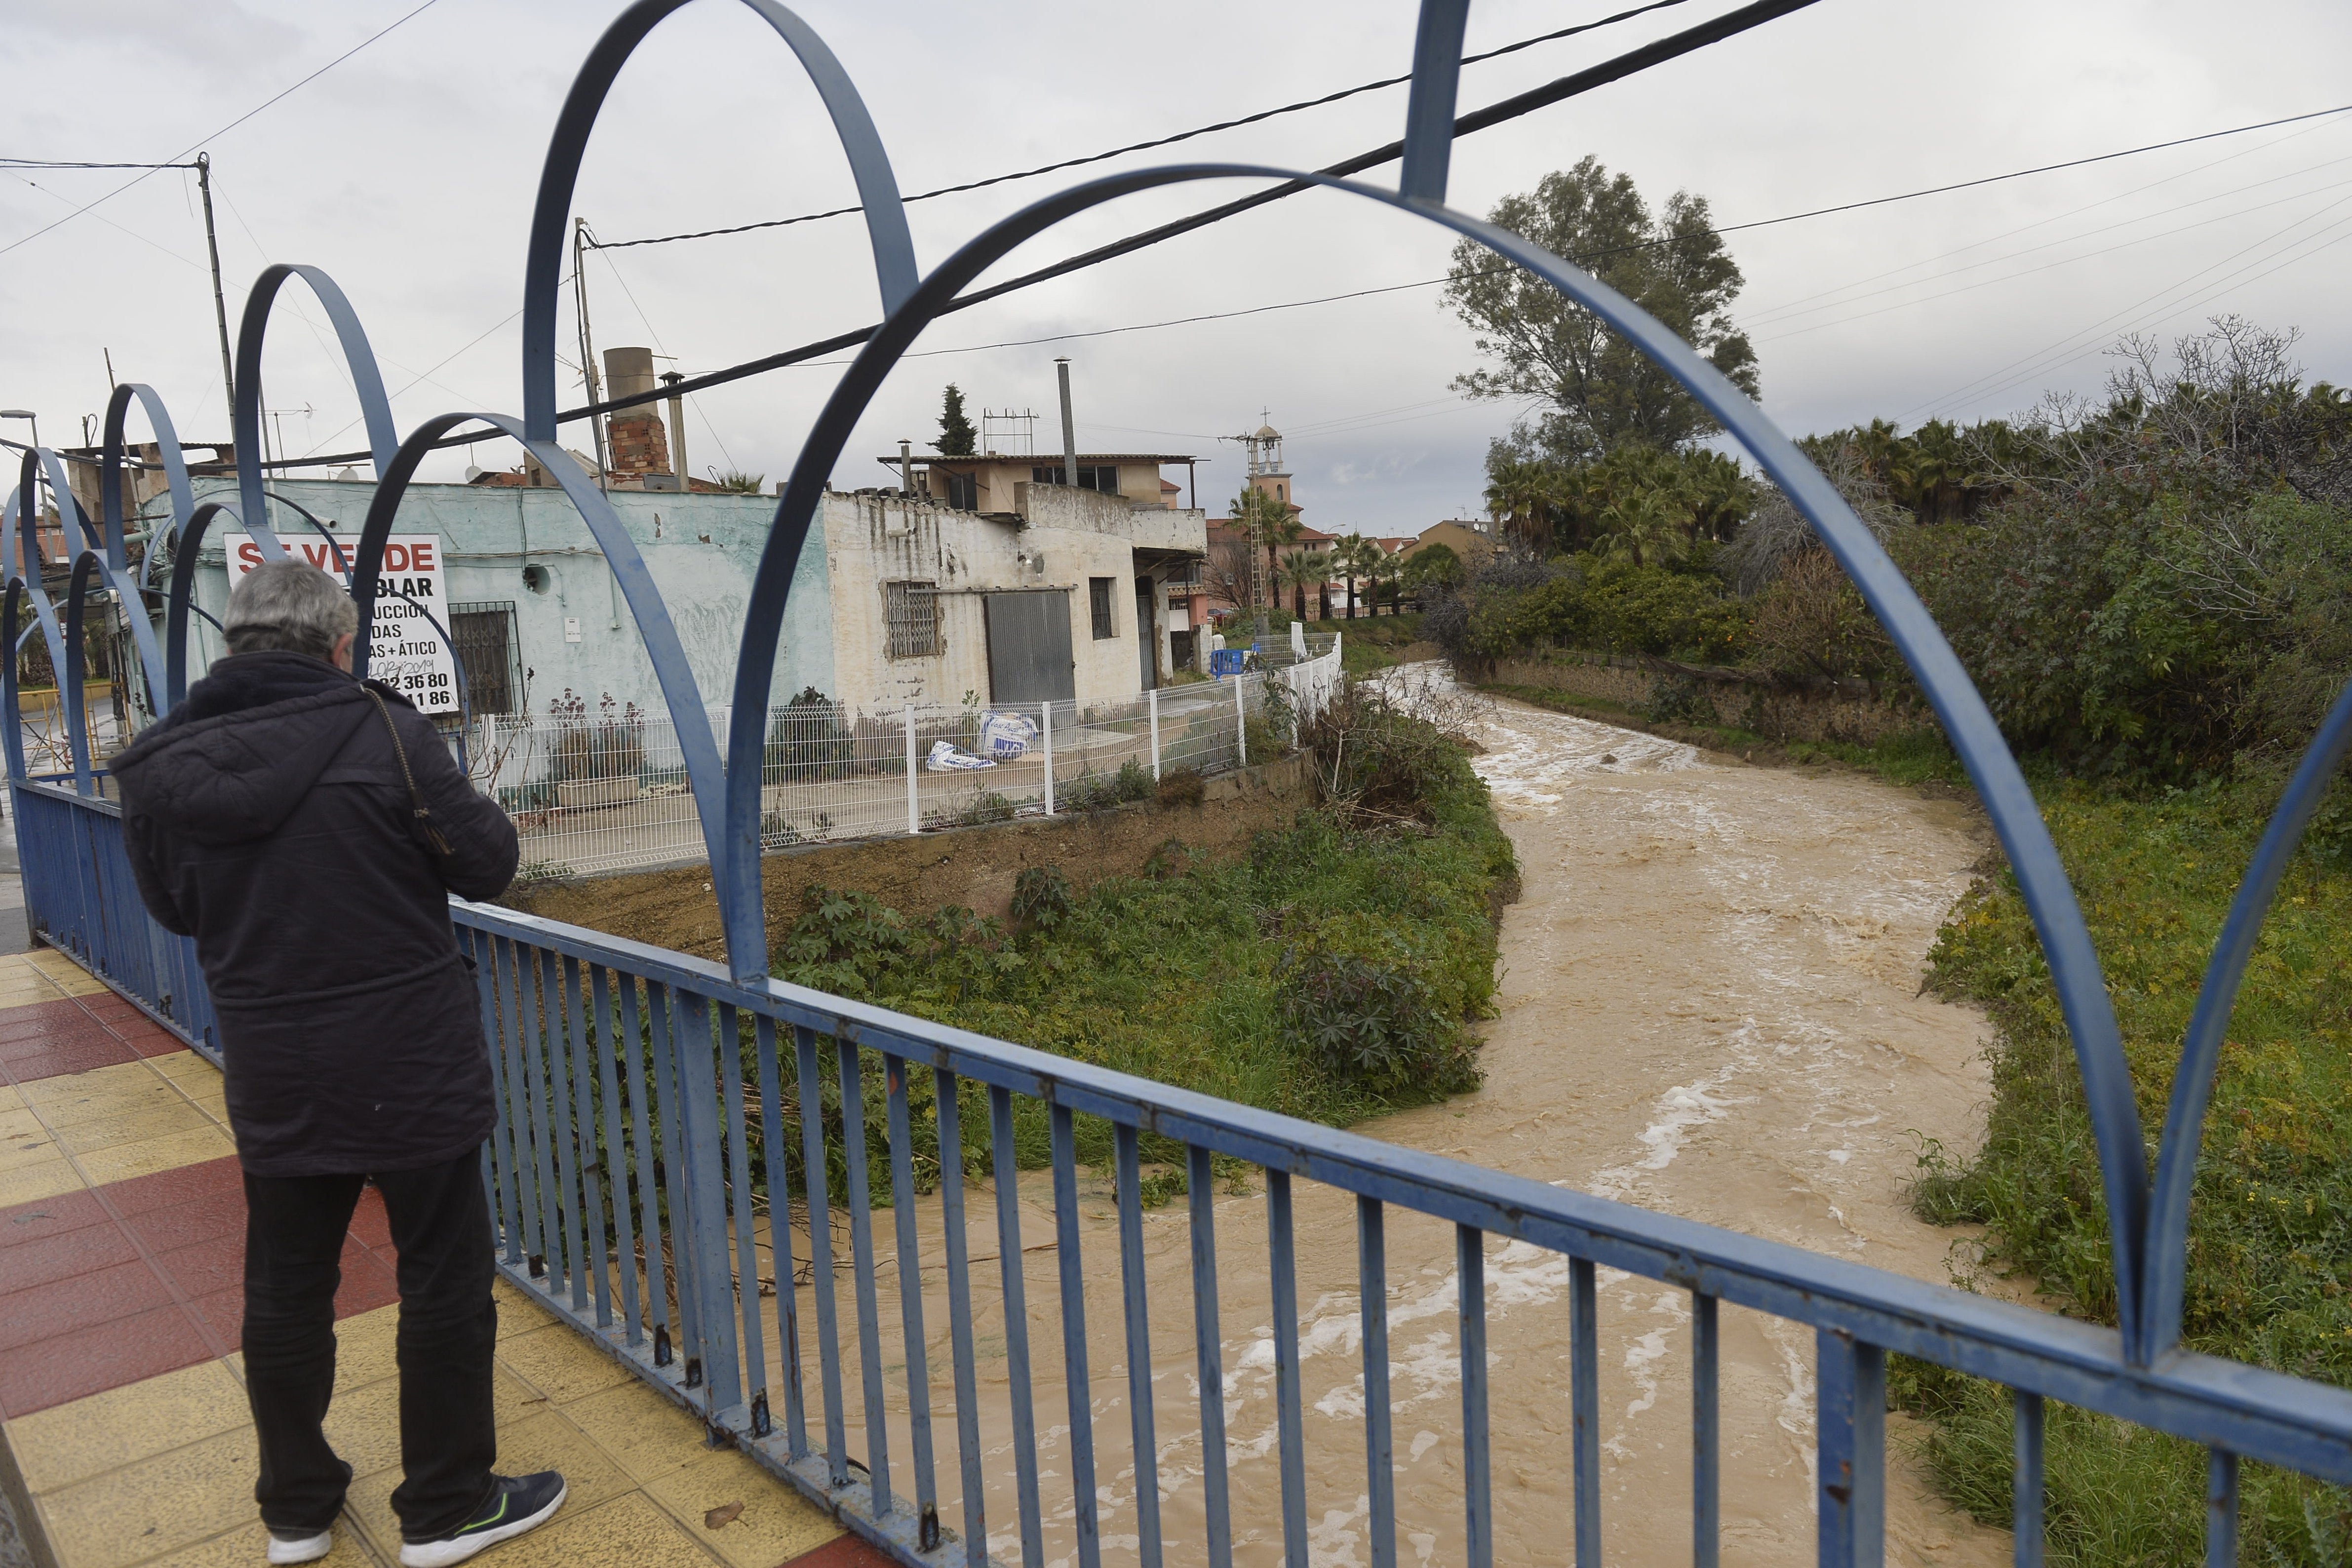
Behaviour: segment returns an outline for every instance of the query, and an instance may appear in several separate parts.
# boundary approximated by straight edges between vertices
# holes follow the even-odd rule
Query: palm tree
[[[1305,605],[1309,590],[1319,590],[1329,578],[1328,558],[1323,550],[1310,547],[1297,551],[1282,562],[1277,577],[1278,585],[1294,591],[1294,616],[1302,621],[1309,619]]]
[[[1281,569],[1280,550],[1297,542],[1304,529],[1291,507],[1264,490],[1252,489],[1240,493],[1229,505],[1234,527],[1246,540],[1254,530],[1267,552],[1268,580],[1278,582]]]
[[[1674,491],[1643,489],[1621,497],[1602,513],[1603,533],[1596,542],[1600,552],[1613,560],[1630,560],[1633,565],[1657,565],[1683,558],[1689,552],[1688,508]]]
[[[1554,526],[1560,509],[1559,475],[1553,466],[1540,460],[1520,460],[1498,464],[1490,470],[1491,480],[1484,495],[1490,516],[1508,533],[1541,555],[1550,552]]]
[[[1357,595],[1356,585],[1358,580],[1371,574],[1381,553],[1376,544],[1360,535],[1349,535],[1340,541],[1331,552],[1331,567],[1346,583],[1348,620],[1356,618]]]

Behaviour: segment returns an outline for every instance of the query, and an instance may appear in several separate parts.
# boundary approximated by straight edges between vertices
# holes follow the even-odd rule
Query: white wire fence
[[[1238,676],[1160,689],[1117,702],[863,708],[824,700],[771,709],[762,763],[761,834],[765,849],[927,831],[1089,809],[1150,796],[1170,772],[1220,773],[1278,755],[1336,691],[1341,674],[1337,636],[1291,663],[1286,645]],[[467,763],[478,785],[512,816],[521,835],[521,879],[546,879],[706,860],[706,848],[672,720],[607,701],[594,710],[571,699],[542,717],[478,719],[467,736]],[[723,737],[729,714],[713,710],[713,729]]]

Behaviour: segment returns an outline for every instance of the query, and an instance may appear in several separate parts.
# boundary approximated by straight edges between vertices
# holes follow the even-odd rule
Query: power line
[[[1513,120],[1728,38],[1814,4],[1817,0],[1752,0],[1750,4],[1695,26],[1455,119],[1452,133],[1457,138]],[[950,301],[940,313],[959,311],[1022,289],[1126,255],[1302,192],[1321,188],[1311,181],[1290,180],[1265,190],[1131,236]],[[880,328],[871,324],[802,346],[730,366],[647,393],[588,405],[557,414],[559,424],[683,395],[807,361],[866,342]],[[1403,149],[1400,140],[1317,171],[1325,176],[1347,176],[1400,158]],[[436,448],[466,445],[489,437],[481,433],[458,432],[434,443]],[[366,453],[303,459],[305,465],[364,460]]]
[[[7,254],[139,184],[159,169],[186,166],[180,163],[208,142],[225,135],[376,42],[439,1],[425,0],[419,5],[383,28],[231,121],[194,142],[174,156],[174,161],[163,163],[111,165],[142,169],[140,174],[51,223],[0,247],[0,255]],[[101,167],[110,165],[88,164],[73,166]]]
[[[908,204],[1039,176],[1157,148],[1334,103],[1360,94],[1411,81],[1410,72],[1170,135],[1028,169],[942,187],[901,198]],[[613,242],[590,241],[592,248],[609,249],[663,244],[782,227],[856,214],[864,210],[860,205],[699,231]],[[1654,0],[1590,23],[1565,27],[1462,58],[1463,65],[1478,63],[1632,19],[1689,0]]]

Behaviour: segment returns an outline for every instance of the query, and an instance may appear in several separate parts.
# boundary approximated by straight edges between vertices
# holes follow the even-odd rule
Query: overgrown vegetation
[[[1109,879],[1078,892],[1058,867],[1028,868],[1016,880],[1009,922],[955,907],[913,920],[859,892],[817,889],[772,956],[779,977],[1082,1060],[1333,1125],[1475,1087],[1478,1078],[1472,1026],[1490,1011],[1496,947],[1495,916],[1516,886],[1516,865],[1465,750],[1431,723],[1371,693],[1355,691],[1300,739],[1339,785],[1332,808],[1303,810],[1289,827],[1260,834],[1243,860],[1220,865],[1171,841],[1136,876]],[[1024,1167],[1045,1163],[1045,1107],[1016,1099],[1015,1138]],[[985,1095],[961,1107],[968,1170],[984,1175],[991,1157]],[[925,1072],[909,1077],[927,1184],[938,1176]],[[1108,1160],[1108,1125],[1080,1121],[1080,1159]],[[868,1082],[866,1128],[877,1142],[886,1122],[881,1084]],[[1147,1137],[1146,1159],[1177,1159],[1175,1145]]]

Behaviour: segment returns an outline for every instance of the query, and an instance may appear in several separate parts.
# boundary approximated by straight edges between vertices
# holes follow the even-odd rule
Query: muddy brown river
[[[1912,1218],[1903,1194],[1923,1137],[1965,1152],[1979,1140],[1988,1089],[1981,1016],[1919,994],[1925,953],[1983,848],[1967,809],[1854,775],[1750,767],[1666,741],[1507,702],[1477,717],[1478,763],[1521,860],[1526,890],[1502,924],[1499,1015],[1487,1026],[1482,1090],[1361,1126],[1368,1135],[1940,1282],[1955,1237]],[[1602,1269],[1599,1295],[1604,1559],[1613,1564],[1686,1563],[1690,1549],[1690,1315],[1685,1293]],[[1505,1564],[1564,1563],[1570,1556],[1569,1265],[1552,1253],[1496,1240],[1486,1249],[1495,1558]],[[1400,1562],[1435,1566],[1465,1560],[1453,1227],[1391,1210],[1386,1239]],[[1727,1306],[1722,1319],[1722,1531],[1727,1563],[1798,1564],[1814,1560],[1811,1331]],[[1301,1181],[1295,1192],[1310,1552],[1316,1564],[1370,1564],[1353,1199]],[[1276,1564],[1282,1555],[1265,1195],[1221,1195],[1216,1222],[1236,1563]],[[1188,1224],[1181,1202],[1146,1214],[1158,1466],[1167,1562],[1205,1562]],[[1115,1212],[1105,1173],[1083,1173],[1081,1202],[1097,1488],[1105,1562],[1134,1562],[1137,1528]],[[1048,1565],[1077,1563],[1050,1180],[1041,1172],[1023,1178],[1023,1245]],[[967,1192],[992,1555],[1021,1562],[994,1204],[979,1187]],[[2008,1537],[1954,1514],[1927,1493],[1901,1419],[1891,1417],[1887,1555],[1893,1563],[1994,1564],[2009,1560]],[[922,1207],[926,1321],[943,1520],[959,1528],[950,1345],[935,1200]],[[889,1215],[877,1213],[894,1482],[912,1489]],[[864,1451],[855,1359],[845,1377],[852,1452]],[[812,1368],[814,1326],[805,1287],[801,1317]],[[855,1318],[845,1269],[839,1296],[845,1331]]]

